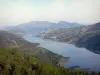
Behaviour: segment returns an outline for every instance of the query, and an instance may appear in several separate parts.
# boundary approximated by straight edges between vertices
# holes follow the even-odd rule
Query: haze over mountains
[[[61,21],[57,23],[54,23],[46,21],[34,21],[30,22],[22,24],[15,26],[8,27],[7,29],[15,31],[22,31],[26,33],[37,33],[48,30],[49,29],[54,28],[65,27],[69,27],[67,28],[71,27],[82,26],[82,24],[74,23],[67,22],[65,21]]]

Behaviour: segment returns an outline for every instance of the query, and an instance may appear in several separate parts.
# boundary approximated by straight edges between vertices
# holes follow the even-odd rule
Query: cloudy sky
[[[89,24],[93,23],[100,22],[100,0],[0,0],[0,25],[14,25],[27,22],[32,21],[47,21],[56,22],[61,21],[76,22],[84,24]]]

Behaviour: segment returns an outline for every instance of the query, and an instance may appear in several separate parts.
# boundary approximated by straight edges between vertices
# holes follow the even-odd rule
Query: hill
[[[37,43],[31,43],[25,40],[17,35],[13,34],[10,32],[4,31],[0,31],[0,48],[6,48],[4,47],[13,49],[17,48],[21,53],[25,53],[31,56],[33,56],[37,58],[42,61],[47,62],[51,64],[56,66],[60,59],[60,58],[64,58],[63,57],[54,53],[53,53],[50,51],[44,48],[38,46],[40,45]]]
[[[79,47],[83,47],[87,48],[87,49],[97,53],[100,53],[100,23],[96,23],[96,24],[85,26],[77,27],[65,28],[67,27],[61,28],[56,28],[50,29],[47,31],[41,34],[40,33],[40,37],[44,38],[45,39],[49,39],[61,41],[70,43],[74,44]]]
[[[43,32],[51,28],[54,28],[65,27],[69,28],[70,27],[83,26],[81,24],[75,23],[71,23],[63,21],[57,22],[59,23],[54,23],[46,21],[31,21],[33,22],[24,23],[19,25],[13,26],[6,28],[7,30],[19,32],[19,31],[25,33],[38,34],[41,32]]]

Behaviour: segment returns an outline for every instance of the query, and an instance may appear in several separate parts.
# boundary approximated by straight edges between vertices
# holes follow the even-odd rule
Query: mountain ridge
[[[76,26],[74,27],[78,26],[82,26],[82,24],[75,23],[71,23],[63,21],[57,22],[59,23],[54,23],[46,21],[30,21],[32,22],[25,23],[15,26],[8,27],[7,30],[8,30],[12,31],[10,30],[14,31],[20,31],[28,33],[35,33],[33,32],[39,33],[43,31],[45,31],[51,28],[62,27],[72,27]]]
[[[44,38],[45,39],[49,39],[61,41],[74,44],[75,45],[79,47],[84,47],[94,52],[99,53],[100,46],[99,48],[100,44],[100,38],[99,40],[100,36],[100,22],[98,23],[86,26],[77,27],[75,28],[76,27],[72,28],[58,28],[49,30],[41,34],[40,33],[40,37]],[[52,37],[56,37],[57,38],[52,38]]]

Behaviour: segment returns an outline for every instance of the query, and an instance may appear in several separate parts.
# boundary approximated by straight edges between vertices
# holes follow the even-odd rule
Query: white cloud
[[[39,6],[33,5],[31,4],[31,0],[10,0],[12,1],[4,0],[0,0],[0,24],[18,24],[34,20],[43,20],[52,21],[56,21],[56,22],[61,20],[73,22],[85,23],[89,24],[87,23],[92,23],[100,21],[100,0],[69,0],[71,1],[65,0],[55,0],[47,5],[45,6],[46,5]]]

